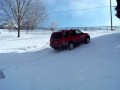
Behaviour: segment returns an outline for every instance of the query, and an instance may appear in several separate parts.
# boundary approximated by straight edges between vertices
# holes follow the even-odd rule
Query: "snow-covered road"
[[[94,33],[91,34],[93,38],[91,39],[91,43],[85,45],[85,44],[81,45],[73,50],[65,50],[58,52],[49,47],[48,43],[46,46],[39,50],[33,50],[21,53],[15,52],[8,50],[8,52],[0,53],[0,67],[5,75],[5,79],[0,79],[0,90],[120,90],[120,85],[119,87],[120,81],[120,34],[119,32],[115,32],[111,34],[110,33],[112,32],[107,32],[107,34],[103,33],[93,34]],[[43,36],[41,37],[46,37],[42,43],[47,43],[44,41],[46,40],[47,41],[50,35],[48,34],[47,36]],[[98,35],[100,37],[95,37]],[[14,41],[17,43],[17,40]],[[29,46],[29,42],[27,45]],[[39,38],[40,39],[41,35]],[[0,49],[3,50],[5,49]]]

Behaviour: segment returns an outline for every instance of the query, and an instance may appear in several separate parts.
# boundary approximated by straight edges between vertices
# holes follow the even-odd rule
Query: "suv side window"
[[[51,39],[60,39],[62,37],[62,33],[60,32],[56,32],[58,33],[54,33],[51,35]]]
[[[64,37],[68,37],[69,36],[69,32],[64,32]]]
[[[83,33],[79,30],[75,30],[76,32],[76,34],[81,34]]]
[[[70,32],[70,36],[75,36],[76,34],[75,30],[73,30]]]

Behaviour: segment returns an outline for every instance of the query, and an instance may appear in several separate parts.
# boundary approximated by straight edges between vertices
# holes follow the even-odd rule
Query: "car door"
[[[78,43],[79,39],[79,37],[76,33],[75,30],[71,30],[70,33],[71,42],[72,40],[74,43]]]
[[[63,42],[64,40],[63,44],[67,46],[69,42],[69,32],[68,31],[64,31],[63,34]]]
[[[79,30],[75,30],[75,31],[77,35],[79,43],[80,42],[84,42],[85,35]]]

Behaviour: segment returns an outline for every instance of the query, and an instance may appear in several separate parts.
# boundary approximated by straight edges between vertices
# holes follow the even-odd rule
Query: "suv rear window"
[[[53,33],[51,37],[51,39],[58,39],[62,37],[62,33],[60,32],[56,32],[58,33]]]

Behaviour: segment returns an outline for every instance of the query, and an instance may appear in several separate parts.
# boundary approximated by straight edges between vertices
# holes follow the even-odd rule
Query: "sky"
[[[49,24],[51,23],[55,23],[59,26],[57,27],[83,27],[100,26],[106,26],[111,25],[110,20],[110,7],[104,7],[105,6],[110,6],[110,0],[43,0],[44,4],[45,4],[47,9],[48,15],[47,23]],[[120,23],[119,19],[115,16],[116,11],[113,9],[116,7],[112,7],[113,24],[113,26],[115,25],[119,25]],[[111,0],[112,2],[112,6],[116,6],[116,0]],[[105,8],[95,8],[96,7],[103,7]],[[88,8],[94,8],[96,9],[87,9]],[[79,9],[85,9],[87,10],[78,10]],[[75,10],[77,11],[68,11],[69,10]],[[60,12],[62,11],[67,11],[69,12]],[[60,13],[55,13],[55,12],[59,12]]]

